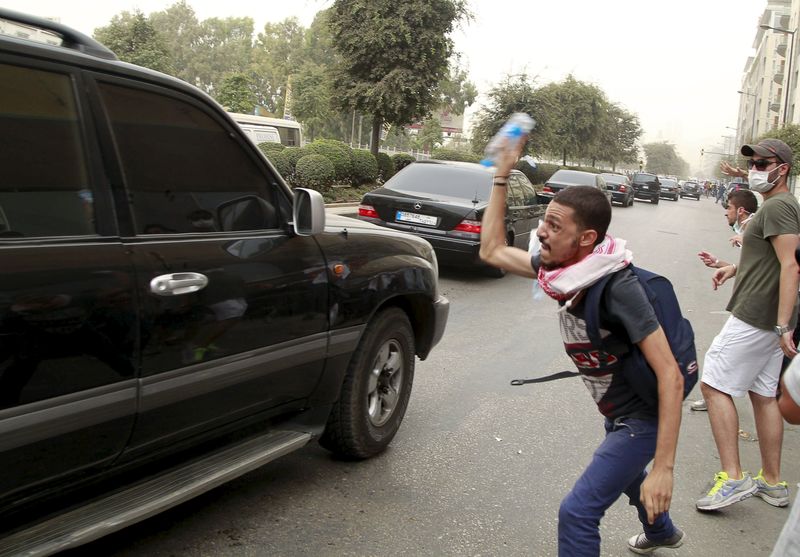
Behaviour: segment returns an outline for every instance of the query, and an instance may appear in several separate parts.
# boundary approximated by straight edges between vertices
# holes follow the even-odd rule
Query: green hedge
[[[376,157],[370,151],[362,150],[353,150],[352,163],[351,183],[355,186],[359,186],[364,184],[373,183],[378,179],[379,173],[379,167]]]
[[[259,144],[258,143],[258,147],[268,158],[272,155],[282,152],[286,148],[283,144],[279,143],[269,142],[263,142]]]
[[[294,173],[293,166],[286,155],[285,151],[281,151],[274,154],[267,155],[269,160],[286,182],[291,182]]]
[[[395,171],[398,172],[410,164],[416,162],[416,158],[411,155],[403,153],[399,153],[392,156],[393,161],[395,166]]]
[[[437,160],[458,161],[465,162],[480,163],[481,157],[475,154],[464,151],[444,148],[440,148],[433,151],[431,158]]]
[[[346,183],[350,180],[352,173],[353,149],[348,145],[338,140],[321,139],[323,140],[316,140],[304,148],[310,153],[324,156],[333,164],[335,171],[335,180],[340,183]]]
[[[394,162],[390,156],[383,152],[379,152],[376,157],[379,170],[378,180],[384,183],[394,175],[396,171]]]
[[[312,153],[302,147],[288,147],[281,152],[286,158],[291,166],[292,173],[294,172],[297,162],[302,158]]]
[[[333,184],[335,180],[335,168],[333,163],[329,159],[322,155],[316,154],[309,154],[298,160],[295,169],[295,185],[301,187],[305,187],[322,190]]]

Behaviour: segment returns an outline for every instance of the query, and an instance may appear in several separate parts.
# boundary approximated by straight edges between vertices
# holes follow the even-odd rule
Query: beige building
[[[766,26],[782,29],[789,23],[793,0],[769,0],[759,22],[753,44],[754,55],[748,58],[744,68],[740,97],[736,143],[741,144],[747,142],[780,125],[782,117],[788,59],[789,42],[787,34],[764,28]]]

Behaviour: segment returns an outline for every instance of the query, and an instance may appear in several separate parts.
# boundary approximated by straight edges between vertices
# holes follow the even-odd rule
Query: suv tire
[[[651,200],[652,205],[653,204],[658,204],[659,202],[659,198],[657,197]]]
[[[412,387],[415,363],[415,351],[413,330],[405,312],[397,308],[390,308],[377,314],[368,324],[347,370],[339,399],[333,407],[319,444],[339,455],[351,458],[362,459],[370,457],[383,451],[389,444],[398,430],[406,410]]]

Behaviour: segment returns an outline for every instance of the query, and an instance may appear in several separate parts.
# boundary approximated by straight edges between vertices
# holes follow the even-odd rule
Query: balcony
[[[776,73],[773,77],[773,81],[777,84],[783,84],[784,77],[784,73]]]

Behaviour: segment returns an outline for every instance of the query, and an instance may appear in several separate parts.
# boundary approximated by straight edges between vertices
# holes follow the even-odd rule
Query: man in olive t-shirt
[[[780,481],[780,463],[783,432],[783,423],[775,397],[783,356],[792,357],[798,352],[791,336],[795,323],[798,282],[798,266],[794,257],[800,231],[800,206],[786,185],[793,158],[791,149],[778,139],[766,139],[755,145],[744,145],[741,151],[748,159],[750,189],[762,193],[765,200],[745,230],[739,265],[730,265],[717,270],[713,278],[714,289],[736,275],[734,290],[727,308],[732,314],[709,348],[704,361],[701,389],[707,404],[714,439],[719,452],[722,470],[715,475],[714,487],[695,504],[699,510],[709,511],[720,509],[754,495],[775,506],[788,506],[788,490],[785,482]],[[738,417],[732,397],[741,397],[749,393],[758,433],[762,469],[755,478],[741,468],[738,447]]]

